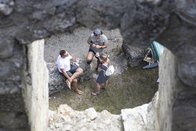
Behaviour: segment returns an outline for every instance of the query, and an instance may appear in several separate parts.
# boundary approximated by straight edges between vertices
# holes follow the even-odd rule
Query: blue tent
[[[160,57],[163,52],[164,48],[161,44],[155,41],[153,41],[153,44],[152,42],[151,47],[153,59],[159,61]]]

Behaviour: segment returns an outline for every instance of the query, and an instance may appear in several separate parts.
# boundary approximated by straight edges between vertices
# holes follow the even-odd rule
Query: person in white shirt
[[[89,45],[89,50],[86,58],[87,60],[87,64],[90,65],[95,55],[96,58],[98,58],[100,53],[102,53],[103,49],[106,48],[107,48],[108,39],[103,33],[100,29],[95,29],[94,31],[89,37],[87,41],[87,42]],[[100,63],[98,59],[97,60],[97,65],[96,70],[97,70]]]
[[[67,79],[66,82],[69,88],[75,91],[76,93],[80,94],[84,93],[82,91],[78,89],[77,83],[77,79],[81,74],[82,76],[83,70],[84,69],[80,68],[77,64],[71,64],[71,60],[74,60],[72,56],[66,51],[65,50],[61,50],[59,53],[59,56],[58,56],[56,64],[59,72]]]

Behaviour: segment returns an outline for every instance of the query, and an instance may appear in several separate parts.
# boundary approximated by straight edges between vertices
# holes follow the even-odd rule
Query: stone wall
[[[189,1],[185,0],[121,0],[102,1],[86,0],[74,0],[70,1],[64,0],[60,1],[50,0],[34,1],[18,0],[0,0],[0,79],[0,112],[1,116],[0,123],[0,129],[5,130],[9,128],[10,130],[15,129],[23,130],[28,129],[27,121],[22,94],[22,88],[26,89],[27,87],[23,85],[24,81],[28,81],[30,86],[32,83],[33,73],[23,77],[24,71],[27,72],[26,67],[31,67],[28,64],[29,59],[27,56],[28,49],[26,45],[31,43],[35,40],[47,37],[60,32],[62,33],[71,31],[79,26],[85,26],[92,29],[96,27],[120,28],[124,41],[123,48],[127,58],[130,62],[130,65],[134,66],[139,64],[144,54],[144,49],[155,39],[162,43],[167,48],[176,56],[176,71],[172,70],[178,82],[179,79],[179,85],[183,85],[182,89],[183,90],[176,94],[174,103],[166,107],[166,111],[170,111],[172,108],[172,119],[166,116],[162,119],[172,120],[172,128],[168,127],[167,130],[188,130],[195,129],[194,124],[196,116],[196,107],[194,103],[195,99],[196,75],[196,36],[196,0]],[[160,130],[165,128],[166,125],[160,121]],[[174,90],[178,90],[178,84],[174,85]],[[8,121],[7,116],[10,116],[9,121],[12,117],[13,122]]]
[[[96,112],[96,111],[93,107],[85,110],[83,111],[76,111],[72,109],[72,108],[65,104],[61,105],[60,105],[58,109],[55,111],[49,111],[49,124],[48,131],[60,131],[64,130],[79,131],[77,130],[84,131],[112,131],[123,131],[123,126],[121,120],[121,116],[112,114],[106,110],[104,110],[101,112]]]
[[[25,101],[25,105],[28,117],[30,127],[31,131],[42,131],[46,129],[48,125],[48,82],[49,76],[45,61],[44,60],[44,40],[38,40],[28,45],[27,51],[28,63],[28,67],[26,73],[25,71],[26,78],[30,77],[30,79],[26,79],[25,87],[23,91],[23,96]]]
[[[102,1],[84,0],[75,0],[69,1],[65,0],[59,1],[52,0],[48,1],[44,0],[40,1],[32,0],[34,1],[16,0],[18,1],[8,0],[1,0],[2,2],[0,6],[0,17],[1,21],[0,26],[1,29],[0,34],[1,39],[0,44],[2,46],[1,50],[6,56],[12,52],[14,40],[16,40],[23,44],[28,44],[32,42],[37,39],[48,37],[54,34],[62,33],[67,32],[72,32],[76,28],[80,26],[84,26],[93,29],[97,27],[105,27],[110,29],[119,28],[123,37],[124,41],[123,48],[126,52],[126,56],[129,60],[130,65],[133,66],[140,64],[142,59],[144,55],[144,50],[151,42],[157,36],[166,28],[170,14],[170,8],[174,9],[173,2],[169,0],[164,1],[158,0],[132,0],[134,1],[124,0],[121,1],[117,0],[108,1],[100,0]],[[5,51],[4,49],[8,49]]]
[[[47,122],[48,100],[48,73],[44,59],[44,40],[40,40],[28,45],[22,45],[16,42],[14,44],[12,55],[8,52],[2,53],[2,58],[0,63],[1,65],[0,73],[1,77],[0,82],[0,130],[5,131],[25,131],[29,130],[36,131],[43,130],[47,128]],[[8,53],[9,57],[5,54]]]
[[[196,112],[196,107],[193,101],[195,101],[195,96],[196,88],[195,90],[196,82],[196,60],[194,56],[196,56],[196,46],[195,41],[196,37],[192,36],[196,33],[196,25],[195,27],[196,19],[196,0],[187,2],[185,1],[176,1],[175,6],[176,10],[171,14],[168,22],[168,26],[165,31],[158,36],[158,40],[166,46],[174,54],[167,53],[161,62],[167,63],[161,67],[160,74],[160,87],[159,87],[161,95],[160,96],[160,109],[158,112],[159,130],[171,131],[181,131],[185,130],[190,131],[196,129],[195,123],[196,115],[195,110]]]
[[[22,96],[22,88],[26,87],[22,84],[24,83],[23,74],[22,76],[23,69],[26,64],[26,56],[23,45],[17,44],[12,43],[10,46],[9,44],[6,46],[0,45],[0,50],[4,50],[0,52],[0,67],[1,65],[0,72],[0,130],[6,131],[7,130],[14,131],[18,130],[19,131],[24,131],[29,129],[28,125],[27,116],[25,112],[24,104],[24,100]]]
[[[160,61],[159,68],[159,82],[160,80],[159,87],[159,98],[157,111],[156,130],[159,131],[172,131],[172,117],[173,119],[172,112],[172,108],[174,101],[175,95],[178,89],[176,88],[178,81],[176,72],[177,70],[177,63],[175,57],[169,50],[165,49]]]
[[[188,87],[182,83],[182,82],[178,76],[178,69],[179,62],[178,60],[169,50],[165,49],[163,55],[161,56],[161,60],[159,66],[159,82],[160,80],[159,87],[159,97],[158,106],[156,114],[157,114],[156,122],[155,126],[157,131],[181,131],[185,130],[189,131],[194,130],[196,129],[195,122],[196,115],[195,114],[195,105],[193,101],[195,101],[195,91],[194,87]]]

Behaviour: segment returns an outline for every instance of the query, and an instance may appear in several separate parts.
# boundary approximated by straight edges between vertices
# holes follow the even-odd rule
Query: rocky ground
[[[87,130],[92,131],[155,131],[155,126],[154,126],[156,115],[155,111],[157,107],[158,97],[158,93],[156,93],[156,94],[151,102],[131,109],[126,108],[121,110],[121,114],[117,115],[112,114],[106,110],[104,110],[100,112],[96,112],[96,111],[93,107],[83,110],[85,111],[78,111],[74,110],[69,106],[66,104],[60,105],[56,111],[49,111],[49,126],[48,130],[51,131],[87,131]]]
[[[90,35],[93,31],[90,30],[86,28],[78,28],[80,29],[76,29],[73,33],[69,34],[63,34],[52,36],[51,38],[47,39],[46,38],[45,51],[45,59],[47,63],[51,63],[55,62],[60,50],[63,49],[67,50],[72,56],[74,56],[78,57],[82,60],[84,60],[88,51],[89,47],[88,43],[87,45],[87,40]],[[113,50],[122,46],[122,37],[118,29],[109,31],[110,30],[104,30],[103,28],[103,33],[107,36],[109,41],[108,46],[105,51],[110,54],[114,51]],[[118,51],[117,49],[116,51]]]
[[[67,105],[66,104],[60,106],[57,111],[51,111],[49,112],[50,116],[49,123],[49,131],[80,131],[107,131],[105,130],[121,131],[124,129],[123,128],[120,115],[114,115],[109,112],[105,110],[101,112],[95,112],[97,111],[93,108],[86,109],[85,111],[76,111],[71,108]]]
[[[94,97],[90,94],[93,90],[95,86],[94,80],[92,79],[88,81],[80,83],[81,84],[81,88],[85,93],[82,95],[77,95],[72,91],[66,88],[55,94],[50,97],[50,110],[56,110],[59,105],[63,104],[67,104],[76,110],[84,110],[88,108],[93,107],[98,111],[107,110],[115,114],[119,114],[121,109],[126,108],[130,108],[150,102],[155,93],[157,89],[157,82],[156,84],[157,76],[157,69],[151,70],[141,70],[141,68],[128,68],[126,59],[125,59],[121,49],[122,42],[122,38],[118,30],[113,30],[109,31],[107,30],[103,30],[104,34],[108,37],[109,41],[108,48],[105,50],[110,54],[110,58],[115,67],[115,73],[110,79],[108,83],[107,87],[98,97]],[[68,50],[72,54],[79,57],[80,59],[84,60],[88,49],[88,45],[86,41],[89,35],[92,31],[84,28],[80,28],[73,32],[73,34],[65,34],[51,37],[51,38],[46,40],[45,51],[45,59],[48,64],[54,64],[58,55],[60,49],[64,49]],[[96,61],[93,62],[94,66]]]

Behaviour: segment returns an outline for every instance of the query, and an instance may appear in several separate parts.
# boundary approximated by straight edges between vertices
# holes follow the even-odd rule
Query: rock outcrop
[[[63,76],[59,73],[55,63],[47,63],[47,65],[49,72],[49,81],[48,85],[49,91],[49,95],[55,94],[63,89],[69,89],[66,84],[64,76]],[[84,72],[78,79],[79,82],[81,83],[89,80],[94,78],[97,74],[94,70],[95,69],[96,61],[96,60],[93,61],[91,65],[92,65],[92,69],[90,71],[90,67],[87,65],[85,60],[81,60],[83,61],[80,61],[80,66],[84,71]],[[127,61],[124,57],[123,59],[123,54],[121,54],[117,56],[113,53],[109,53],[114,55],[110,56],[110,59],[115,68],[115,71],[113,75],[117,75],[122,73],[127,67]],[[82,51],[81,53],[83,53]]]
[[[190,121],[180,124],[184,119],[177,114],[184,114],[184,118],[191,118],[194,122],[196,117],[194,102],[195,100],[195,89],[196,85],[195,81],[196,77],[196,47],[195,43],[196,39],[195,35],[196,33],[196,0],[186,1],[188,0],[126,0],[120,1],[116,0],[106,1],[102,0],[98,1],[88,0],[78,0],[66,1],[68,0],[56,1],[52,0],[48,1],[1,0],[0,5],[0,63],[1,67],[0,72],[0,97],[3,98],[0,102],[0,112],[9,116],[14,113],[15,118],[24,122],[15,129],[28,129],[26,116],[22,94],[22,88],[28,88],[22,84],[28,79],[31,84],[31,77],[27,76],[23,78],[23,72],[27,72],[26,67],[28,68],[27,48],[26,44],[29,44],[33,41],[38,39],[47,37],[60,32],[67,32],[71,31],[79,26],[86,26],[89,28],[93,28],[97,26],[102,26],[110,28],[119,28],[124,40],[123,48],[127,48],[126,56],[130,61],[129,63],[133,66],[137,65],[142,58],[143,54],[139,55],[134,55],[137,53],[132,53],[137,49],[142,50],[148,46],[152,41],[156,39],[172,52],[176,56],[177,70],[171,70],[174,74],[176,73],[174,81],[179,79],[180,85],[183,85],[183,91],[178,92],[175,97],[176,101],[166,108],[173,109],[174,111],[169,110],[174,121],[169,125],[160,122],[160,129],[171,130],[188,130],[195,129],[194,123],[190,126],[181,126],[183,125],[187,125]],[[2,130],[3,129],[11,129],[15,128],[4,122],[4,118],[0,120]],[[164,116],[169,114],[163,114],[163,120],[170,120],[170,117]],[[174,84],[171,86],[174,90],[178,90],[178,85]],[[187,102],[190,106],[187,110]],[[167,80],[162,79],[162,82]]]
[[[67,86],[64,78],[58,71],[55,64],[47,64],[47,66],[49,70],[49,84],[48,82],[49,95],[51,95],[57,92],[58,92],[63,89],[68,89],[68,88]]]
[[[114,130],[115,131],[155,131],[156,112],[158,103],[158,94],[157,92],[154,98],[154,99],[148,104],[141,105],[141,106],[130,109],[123,109],[121,110],[121,114],[116,115],[112,114],[105,110],[101,112],[96,112],[94,108],[90,108],[83,111],[77,111],[72,109],[72,108],[65,104],[64,105],[60,105],[57,111],[49,111],[49,125],[48,130],[51,131],[70,130],[75,131],[79,130],[86,131],[86,130],[99,131],[101,130],[108,131]]]
[[[56,65],[57,64],[52,63],[48,63],[47,65],[49,72],[49,83],[48,81],[49,95],[50,95],[54,94],[62,90],[63,89],[69,89],[66,83],[65,78],[62,74],[59,73],[57,68]],[[78,82],[83,82],[88,80],[92,78],[92,71],[88,71],[90,70],[86,71],[78,78]],[[83,70],[87,68],[88,67],[82,66],[81,66]],[[85,65],[84,63],[83,61],[83,65]]]
[[[124,130],[127,131],[155,131],[156,113],[159,99],[159,95],[158,92],[157,92],[154,97],[150,103],[139,106],[131,109],[131,108],[126,109],[122,109],[121,112],[122,119],[123,123]]]
[[[122,131],[123,129],[122,122],[121,124],[121,119],[120,115],[114,115],[105,110],[99,113],[100,112],[96,112],[94,108],[90,108],[85,110],[86,111],[76,111],[67,105],[60,105],[60,106],[56,112],[52,111],[49,112],[49,127],[48,131],[53,131],[70,130],[75,131],[79,130],[84,131],[90,130],[91,131],[101,131],[99,130],[109,131],[113,130],[114,131]]]
[[[63,89],[68,89],[68,88],[63,77],[59,73],[57,70],[55,63],[60,50],[64,49],[68,51],[73,57],[78,57],[80,60],[79,65],[80,63],[80,66],[83,70],[91,68],[86,66],[86,57],[89,47],[88,43],[87,45],[87,40],[92,31],[86,28],[79,28],[75,30],[74,30],[73,34],[54,36],[50,38],[46,39],[45,49],[44,50],[45,52],[44,57],[47,63],[47,66],[49,70],[49,93],[50,95]],[[118,29],[112,30],[110,30],[102,29],[103,32],[108,38],[107,48],[103,51],[108,53],[110,59],[112,64],[114,65],[115,69],[114,75],[120,74],[125,70],[127,69],[127,61],[123,54],[121,49],[122,43],[122,37]],[[96,58],[94,58],[91,64],[92,68],[91,70],[85,71],[85,72],[79,79],[80,82],[83,82],[93,78],[94,74],[95,74]]]
[[[121,32],[123,36],[125,48],[127,47],[131,48],[126,53],[130,61],[130,65],[135,66],[139,64],[138,61],[140,61],[144,55],[144,50],[156,36],[162,32],[166,27],[168,20],[169,14],[168,5],[171,5],[167,1],[163,2],[159,1],[158,2],[137,0],[133,1],[125,1],[127,0],[120,1],[116,0],[110,1],[100,1],[80,0],[66,1],[56,2],[52,0],[50,2],[46,1],[39,2],[35,1],[27,2],[22,0],[14,2],[15,1],[6,1],[2,3],[1,20],[1,25],[5,27],[1,29],[0,36],[2,40],[0,45],[4,45],[6,49],[7,54],[11,55],[12,49],[16,40],[23,44],[31,43],[34,40],[47,37],[60,32],[63,33],[66,31],[74,31],[72,30],[79,26],[84,26],[89,28],[93,28],[103,26],[111,29],[114,28],[120,28]],[[6,11],[3,7],[7,7],[10,11]],[[4,52],[4,57],[8,57]],[[6,18],[5,15],[9,15]],[[132,47],[134,48],[132,51]]]
[[[30,79],[26,79],[25,84],[26,88],[23,88],[23,97],[25,104],[25,108],[27,112],[29,125],[30,125],[30,130],[33,131],[45,130],[48,126],[47,122],[45,122],[48,118],[47,113],[48,115],[48,99],[49,101],[48,94],[48,81],[49,77],[48,72],[46,65],[46,63],[44,60],[44,40],[42,39],[43,40],[38,40],[28,45],[28,52],[27,56],[29,61],[28,62],[28,68],[25,70],[29,72],[24,72],[24,76],[31,78],[31,81]]]

